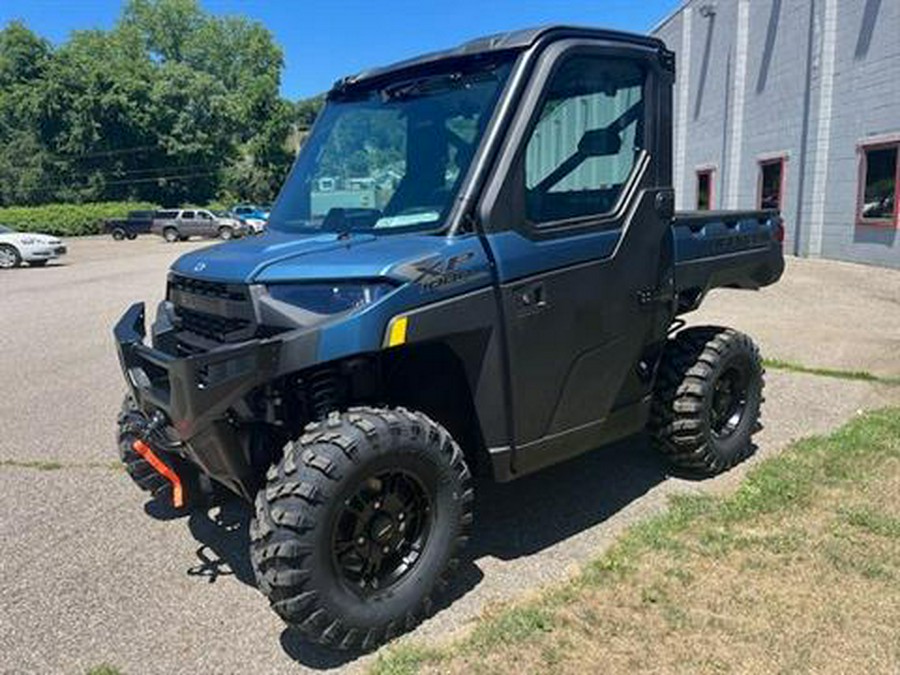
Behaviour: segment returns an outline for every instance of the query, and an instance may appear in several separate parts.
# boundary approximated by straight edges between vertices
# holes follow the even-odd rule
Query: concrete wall
[[[715,208],[754,208],[758,203],[760,161],[785,156],[783,210],[787,228],[786,250],[794,253],[900,267],[900,230],[889,228],[856,225],[860,142],[875,138],[900,138],[900,0],[690,0],[655,31],[677,54],[674,148],[677,208],[694,208],[696,201],[696,169],[715,168]]]

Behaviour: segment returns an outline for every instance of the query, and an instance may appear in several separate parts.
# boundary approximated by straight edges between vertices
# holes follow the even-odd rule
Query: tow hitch
[[[163,413],[157,412],[149,419],[139,410],[132,408],[123,410],[119,417],[119,444],[120,456],[128,472],[141,488],[150,492],[155,496],[166,489],[171,490],[171,505],[178,510],[186,505],[186,493],[182,479],[177,470],[171,454],[158,448],[160,443],[153,440],[159,437],[166,422]]]
[[[172,488],[172,505],[176,508],[182,508],[184,505],[184,495],[181,481],[177,473],[167,465],[157,456],[149,445],[142,440],[138,439],[133,442],[132,447],[141,457],[151,465],[151,467],[168,480]]]

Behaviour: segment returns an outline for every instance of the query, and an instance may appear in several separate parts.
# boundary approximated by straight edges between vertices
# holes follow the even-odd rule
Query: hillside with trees
[[[74,31],[66,42],[55,47],[20,22],[9,23],[0,33],[0,206],[44,204],[54,202],[144,201],[161,205],[227,199],[271,201],[290,167],[298,140],[321,106],[321,97],[295,104],[280,97],[279,88],[284,63],[282,51],[264,25],[239,16],[217,16],[205,12],[195,0],[128,0],[114,29]]]

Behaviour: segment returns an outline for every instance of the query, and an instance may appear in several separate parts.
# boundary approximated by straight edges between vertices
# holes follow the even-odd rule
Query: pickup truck
[[[206,209],[177,209],[157,211],[154,217],[150,229],[152,233],[162,236],[167,242],[172,243],[189,239],[193,237],[215,238],[226,240],[243,236],[249,232],[249,227],[236,218],[229,216],[221,217]]]
[[[136,239],[138,235],[150,233],[153,220],[157,212],[151,210],[149,211],[130,211],[125,219],[114,219],[103,221],[103,228],[105,232],[111,235],[114,240],[121,241],[126,239],[131,240]]]
[[[338,81],[276,201],[266,234],[186,254],[175,262],[147,344],[144,304],[129,307],[113,330],[128,391],[119,419],[119,454],[136,484],[179,509],[204,502],[218,485],[254,504],[249,547],[258,587],[281,617],[311,640],[342,649],[368,650],[413,626],[433,610],[473,531],[474,473],[505,482],[646,430],[655,446],[680,470],[712,476],[749,456],[762,402],[763,374],[759,351],[749,336],[721,326],[686,327],[683,318],[715,287],[755,289],[777,282],[783,270],[783,225],[776,211],[675,214],[672,184],[672,53],[655,38],[599,29],[551,27],[500,34]],[[372,205],[329,203],[312,198],[323,177],[372,189]]]

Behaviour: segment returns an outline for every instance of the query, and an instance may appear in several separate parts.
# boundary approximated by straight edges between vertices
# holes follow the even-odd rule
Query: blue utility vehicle
[[[748,455],[760,412],[764,372],[752,339],[726,327],[686,327],[680,318],[716,287],[755,289],[776,282],[783,272],[782,220],[774,210],[675,214],[672,184],[672,114],[673,54],[654,38],[603,30],[554,26],[497,35],[341,80],[335,85],[273,208],[266,234],[186,254],[174,264],[147,343],[144,304],[131,306],[114,329],[129,394],[119,419],[120,454],[137,484],[182,506],[222,486],[256,505],[249,552],[259,586],[277,613],[311,639],[343,649],[369,649],[415,625],[433,609],[472,532],[475,471],[505,482],[649,428],[656,446],[678,467],[707,475],[725,470]]]

